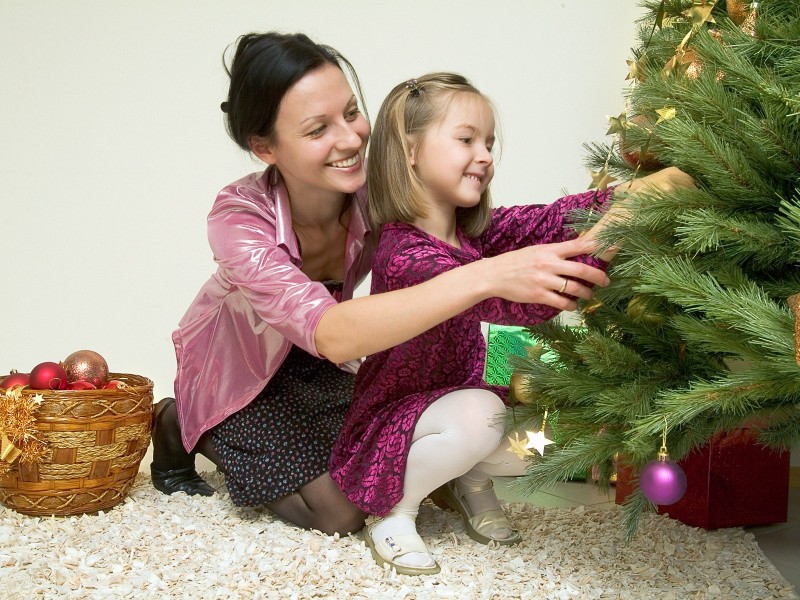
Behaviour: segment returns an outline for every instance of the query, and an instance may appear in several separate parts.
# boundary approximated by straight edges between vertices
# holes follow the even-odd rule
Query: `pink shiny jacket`
[[[201,289],[172,335],[177,359],[175,394],[184,446],[191,451],[202,434],[251,402],[278,370],[293,343],[317,357],[315,330],[324,312],[338,301],[352,298],[353,291],[370,270],[375,246],[366,215],[366,187],[354,193],[345,260],[345,279],[341,297],[334,298],[322,283],[310,280],[301,270],[302,262],[296,236],[293,231],[288,193],[278,170],[271,166],[265,171],[249,175],[225,187],[219,194],[208,217],[208,238],[218,269]],[[340,365],[350,371],[354,365]]]

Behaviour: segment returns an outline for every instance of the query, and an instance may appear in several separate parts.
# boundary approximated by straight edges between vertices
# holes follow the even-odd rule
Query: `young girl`
[[[365,538],[377,563],[411,575],[437,573],[439,568],[416,531],[415,521],[419,505],[432,491],[443,485],[450,502],[463,515],[468,535],[482,543],[516,544],[521,538],[508,522],[492,488],[491,476],[524,474],[524,462],[507,450],[503,429],[506,389],[483,382],[485,347],[480,322],[526,325],[550,319],[560,311],[544,304],[523,304],[492,297],[401,344],[368,357],[357,374],[354,399],[332,453],[329,471],[349,500],[364,511],[383,518],[366,529]],[[435,72],[396,86],[384,101],[374,127],[368,169],[369,205],[372,219],[383,228],[373,265],[371,294],[378,294],[419,284],[449,270],[522,247],[573,239],[576,234],[565,225],[568,210],[604,205],[612,194],[612,189],[565,197],[551,204],[491,209],[489,185],[494,173],[495,118],[491,103],[461,75]],[[584,254],[551,279],[551,290],[570,296],[579,285],[579,268],[605,266],[602,260]]]

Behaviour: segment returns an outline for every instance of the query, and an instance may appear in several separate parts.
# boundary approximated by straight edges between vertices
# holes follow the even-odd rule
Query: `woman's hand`
[[[615,219],[626,216],[630,210],[630,198],[638,193],[650,191],[657,191],[668,192],[675,189],[696,187],[693,178],[681,170],[675,167],[668,167],[628,183],[621,184],[614,189],[614,202],[610,208],[597,223],[586,233],[585,237],[592,239]],[[606,261],[610,261],[618,251],[618,247],[612,247],[601,253],[600,258]],[[625,194],[620,200],[618,194]]]
[[[676,167],[668,167],[635,180],[629,183],[619,185],[615,190],[615,196],[617,191],[629,194],[641,191],[654,190],[669,191],[678,188],[683,188],[696,187],[693,178],[681,170]]]
[[[597,248],[596,243],[587,236],[564,242],[534,245],[474,263],[485,269],[485,280],[489,286],[489,296],[495,296],[517,302],[546,304],[560,310],[572,311],[577,308],[576,298],[590,299],[593,294],[591,287],[581,282],[602,286],[610,284],[607,276],[602,270],[569,259],[576,256],[593,253]]]

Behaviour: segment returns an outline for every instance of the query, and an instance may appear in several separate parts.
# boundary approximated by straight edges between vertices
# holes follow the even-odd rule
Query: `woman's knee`
[[[312,515],[312,527],[330,535],[336,534],[345,535],[349,533],[354,533],[362,528],[367,515],[350,502],[335,482],[326,473],[303,487],[300,492]]]
[[[341,536],[357,533],[364,526],[366,518],[366,514],[352,504],[348,504],[331,511],[324,515],[320,515],[319,524],[316,528],[329,535],[333,535],[337,534]]]

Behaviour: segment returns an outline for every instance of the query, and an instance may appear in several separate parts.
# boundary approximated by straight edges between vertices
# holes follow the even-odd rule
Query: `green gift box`
[[[509,355],[526,356],[526,348],[536,343],[523,326],[504,326],[491,324],[488,331],[486,365],[484,378],[486,382],[492,385],[509,385],[512,373],[512,369],[508,361]]]
[[[533,337],[525,327],[519,326],[507,326],[490,324],[488,329],[486,362],[484,378],[486,382],[492,385],[509,386],[513,370],[508,359],[510,355],[527,356],[527,349],[541,343]],[[558,413],[549,416],[549,422],[553,432],[554,441],[558,444],[559,440],[557,428]],[[584,480],[588,477],[586,472],[575,472],[570,479],[577,480]],[[545,352],[539,359],[547,363],[552,358],[548,357],[549,352]]]
[[[528,349],[541,344],[539,340],[531,336],[527,328],[520,326],[506,326],[490,324],[488,332],[486,364],[484,378],[487,383],[494,385],[501,385],[508,386],[514,369],[509,364],[508,358],[511,354],[523,357],[528,356]],[[552,352],[545,350],[539,359],[545,362],[549,362],[557,357]]]

